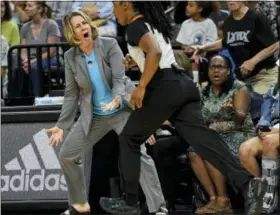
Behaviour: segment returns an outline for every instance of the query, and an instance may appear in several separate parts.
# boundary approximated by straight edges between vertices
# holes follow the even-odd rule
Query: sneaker
[[[266,179],[265,178],[253,177],[255,178],[251,179],[247,188],[245,191],[244,195],[245,201],[245,215],[261,215],[263,202],[263,198],[265,194],[268,184]]]
[[[161,208],[154,214],[157,215],[168,215],[168,211],[167,208],[162,206],[163,207],[159,207]]]
[[[100,205],[102,209],[108,213],[118,215],[140,215],[140,207],[138,202],[136,205],[131,206],[126,204],[126,203],[123,199],[117,198],[109,198],[101,197],[100,200]]]

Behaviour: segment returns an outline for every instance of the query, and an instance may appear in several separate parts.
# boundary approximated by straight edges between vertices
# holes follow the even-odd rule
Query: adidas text
[[[11,190],[15,192],[30,191],[41,191],[45,190],[50,191],[67,191],[67,187],[64,175],[60,173],[55,173],[52,171],[45,170],[41,169],[42,170],[26,170],[14,171],[15,173],[19,173],[20,171],[20,174],[16,174],[4,175],[1,176],[1,192],[6,192]]]

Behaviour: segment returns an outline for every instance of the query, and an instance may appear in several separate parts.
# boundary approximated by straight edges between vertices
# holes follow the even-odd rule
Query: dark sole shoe
[[[264,178],[254,177],[249,183],[249,185],[246,193],[245,194],[245,215],[261,215],[263,202],[263,198],[267,189],[268,184],[266,179]]]

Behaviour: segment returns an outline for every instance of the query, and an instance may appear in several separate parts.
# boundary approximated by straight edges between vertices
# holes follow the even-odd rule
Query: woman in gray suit
[[[60,117],[55,127],[45,130],[51,134],[50,141],[50,145],[56,145],[62,140],[64,131],[70,129],[70,131],[60,150],[59,157],[62,170],[65,176],[68,188],[69,200],[69,209],[61,214],[90,214],[90,207],[88,203],[88,192],[90,178],[92,147],[104,136],[111,130],[115,130],[118,135],[122,131],[131,111],[125,104],[129,104],[129,95],[135,87],[125,75],[125,69],[123,63],[123,55],[115,39],[98,37],[98,33],[96,27],[92,25],[88,16],[78,10],[69,14],[64,17],[64,34],[67,40],[73,47],[65,53],[65,70],[66,84],[64,102]],[[150,212],[157,212],[160,208],[165,207],[165,203],[153,160],[146,153],[144,144],[142,150],[142,174],[140,177],[140,183],[146,196],[147,202]],[[71,127],[75,119],[79,101],[81,115],[72,128]],[[84,165],[84,170],[82,167],[82,162]],[[83,152],[85,156],[81,156]]]

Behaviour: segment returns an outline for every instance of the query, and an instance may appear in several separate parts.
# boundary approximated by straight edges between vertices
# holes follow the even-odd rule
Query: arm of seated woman
[[[250,100],[250,98],[248,90],[246,87],[241,87],[235,94],[233,98],[231,97],[227,103],[223,105],[222,104],[223,110],[224,109],[232,114],[232,121],[227,121],[215,122],[210,124],[209,127],[210,128],[218,132],[225,132],[233,130],[235,130],[241,127],[246,117],[249,110]]]
[[[234,96],[233,103],[234,112],[233,113],[233,120],[238,128],[239,127],[240,127],[245,119],[249,110],[250,102],[251,104],[251,99],[247,87],[243,87],[239,89]]]

